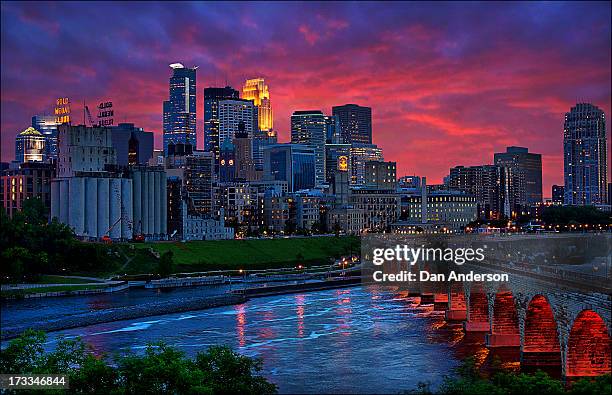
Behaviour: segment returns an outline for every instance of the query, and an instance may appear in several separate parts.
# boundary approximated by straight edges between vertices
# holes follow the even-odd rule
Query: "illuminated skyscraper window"
[[[183,143],[197,147],[196,122],[196,71],[197,67],[187,68],[178,62],[170,65],[173,70],[173,74],[169,81],[169,100],[163,102],[163,134],[164,150],[167,154],[167,147],[170,142],[176,144]]]
[[[564,203],[570,205],[594,205],[607,203],[607,148],[605,118],[604,112],[594,105],[587,103],[579,103],[565,114],[564,131]]]

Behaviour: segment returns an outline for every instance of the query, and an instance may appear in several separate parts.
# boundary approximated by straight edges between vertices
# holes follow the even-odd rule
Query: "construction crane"
[[[96,126],[97,124],[95,123],[93,118],[87,105],[84,105],[84,108],[88,118],[91,127],[92,126]]]
[[[123,217],[121,216],[116,222],[112,224],[106,232],[104,236],[102,237],[102,241],[106,243],[106,244],[110,244],[112,243],[112,239],[110,237],[110,233],[115,226],[121,221]]]
[[[105,235],[100,239],[107,244],[111,244],[112,242],[110,235],[111,232],[117,224],[124,220],[129,230],[133,231],[133,225],[132,221],[127,220],[127,217],[124,205],[122,200],[120,207],[120,216],[109,228],[105,233]],[[144,241],[144,236],[142,236],[142,241]]]

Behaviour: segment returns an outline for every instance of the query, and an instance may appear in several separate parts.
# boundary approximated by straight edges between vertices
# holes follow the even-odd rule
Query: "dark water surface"
[[[432,306],[418,306],[417,300],[383,289],[359,286],[350,288],[257,298],[243,304],[198,311],[101,324],[51,333],[48,347],[52,348],[60,336],[80,336],[99,352],[120,353],[130,351],[141,352],[148,343],[162,340],[183,350],[190,356],[215,344],[227,344],[242,354],[263,359],[265,376],[278,385],[282,393],[360,392],[395,393],[416,388],[419,382],[428,381],[436,385],[458,365],[461,352],[458,348],[460,331],[447,328],[440,313],[432,311]],[[105,304],[120,303],[111,298]]]

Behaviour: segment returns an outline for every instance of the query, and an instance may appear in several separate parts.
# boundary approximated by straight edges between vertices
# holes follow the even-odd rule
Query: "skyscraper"
[[[530,205],[542,202],[542,163],[541,154],[529,153],[527,148],[511,146],[507,148],[505,153],[494,153],[494,164],[514,169],[517,180],[515,187],[518,194],[517,201],[520,205]]]
[[[607,150],[605,116],[603,111],[590,103],[578,103],[565,114],[564,131],[564,203],[570,205],[594,205],[607,203]]]
[[[243,180],[254,180],[256,177],[254,164],[252,158],[252,150],[253,152],[252,140],[246,130],[244,123],[242,122],[238,124],[239,130],[235,133],[233,143],[235,151],[236,177]]]
[[[58,124],[56,121],[55,116],[51,115],[36,115],[32,117],[32,127],[38,131],[46,138],[45,147],[46,154],[47,158],[55,160],[57,157],[57,136],[58,132],[57,130]]]
[[[326,138],[326,144],[337,144],[341,142],[340,135],[340,128],[339,121],[338,117],[331,115],[333,116],[325,116]]]
[[[350,157],[351,169],[350,173],[351,179],[351,185],[365,185],[366,181],[365,175],[366,169],[366,163],[370,161],[384,161],[382,150],[374,144],[364,144],[356,143],[351,145],[351,159]]]
[[[229,182],[233,182],[236,177],[235,150],[235,148],[232,142],[227,139],[220,148],[219,158],[219,182],[224,183]]]
[[[305,145],[297,144],[278,144],[269,146],[264,149],[264,179],[286,181],[288,184],[288,192],[294,192],[305,189],[310,189],[315,187],[315,153],[313,148]]]
[[[204,88],[204,149],[214,153],[216,168],[218,169],[220,157],[219,128],[219,101],[227,99],[239,99],[239,92],[231,87],[227,86],[223,88],[214,87]]]
[[[37,162],[41,162],[46,161],[46,147],[45,149],[46,138],[37,130],[29,126],[27,129],[18,134],[15,140],[15,159],[18,163]]]
[[[258,111],[258,129],[270,135],[274,135],[273,128],[273,115],[268,87],[263,78],[257,78],[255,79],[247,79],[243,87],[242,94],[242,98],[248,100],[252,100]]]
[[[277,144],[277,138],[276,133],[270,135],[267,133],[255,129],[252,140],[253,148],[253,159],[256,170],[263,171],[263,150],[268,146],[272,145]]]
[[[331,186],[333,186],[334,182],[335,173],[339,170],[346,173],[349,181],[352,169],[351,158],[351,144],[326,144],[325,149],[326,159],[325,157],[326,182]]]
[[[219,115],[219,143],[221,147],[228,138],[232,143],[236,134],[244,126],[244,131],[251,137],[253,134],[253,120],[256,113],[254,105],[252,101],[244,99],[225,99],[219,101],[218,107]]]
[[[167,147],[170,142],[176,144],[180,143],[189,144],[196,148],[197,143],[196,126],[196,71],[197,67],[187,68],[180,63],[174,63],[169,66],[173,69],[173,74],[169,81],[169,100],[163,102],[163,137],[164,151],[167,155]]]
[[[316,186],[321,186],[325,184],[325,152],[326,130],[326,124],[325,117],[321,111],[315,110],[308,111],[295,111],[291,117],[291,144],[303,144],[314,149],[315,155],[315,182]]]
[[[340,130],[340,136],[341,142],[351,144],[353,143],[372,144],[372,122],[371,107],[365,107],[354,104],[347,104],[342,106],[336,106],[332,108],[332,114],[338,118]]]
[[[517,204],[514,184],[517,180],[514,176],[514,169],[495,165],[465,166],[457,166],[450,169],[450,174],[448,178],[448,185],[450,189],[463,191],[476,197],[476,201],[478,205],[478,218],[497,219],[505,217],[510,218],[516,213],[515,209]]]
[[[209,152],[193,150],[191,146],[178,144],[175,148],[172,144],[169,154],[166,158],[166,169],[168,178],[177,178],[181,179],[184,192],[183,196],[187,202],[187,208],[188,214],[205,215],[211,215],[213,208],[213,175],[214,165],[213,154]]]

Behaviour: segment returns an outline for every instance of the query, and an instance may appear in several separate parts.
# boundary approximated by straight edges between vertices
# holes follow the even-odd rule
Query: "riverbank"
[[[359,285],[361,280],[357,277],[351,277],[344,279],[340,279],[317,282],[312,282],[256,287],[246,289],[215,296],[180,298],[171,301],[145,303],[134,306],[119,307],[77,314],[27,325],[19,325],[12,327],[3,326],[1,332],[0,339],[4,341],[18,336],[27,329],[32,329],[50,332],[110,322],[168,314],[207,309],[209,308],[243,303],[252,298],[310,291],[314,291],[349,287]]]
[[[279,285],[245,289],[232,291],[233,294],[244,295],[250,298],[289,294],[304,291],[309,291],[326,290],[340,288],[344,288],[361,284],[361,277],[349,277],[345,279],[330,280],[322,282],[301,283],[295,284]]]
[[[44,285],[32,284],[23,284],[19,286],[12,287],[3,285],[3,289],[0,292],[0,299],[7,300],[34,298],[73,296],[87,295],[116,292],[128,289],[130,285],[126,282],[112,282],[111,284],[103,283],[91,283],[76,285],[64,285],[48,284]]]
[[[138,250],[152,251],[152,255],[159,256],[167,252],[172,252],[175,272],[191,272],[217,270],[247,270],[302,266],[326,263],[343,256],[358,255],[360,251],[360,238],[355,236],[318,236],[316,237],[299,237],[263,239],[195,241],[183,242],[136,243],[129,246],[134,248],[126,253],[138,255]],[[130,262],[124,269],[126,273],[149,273],[154,271],[154,259],[149,264],[138,259],[137,266]]]

